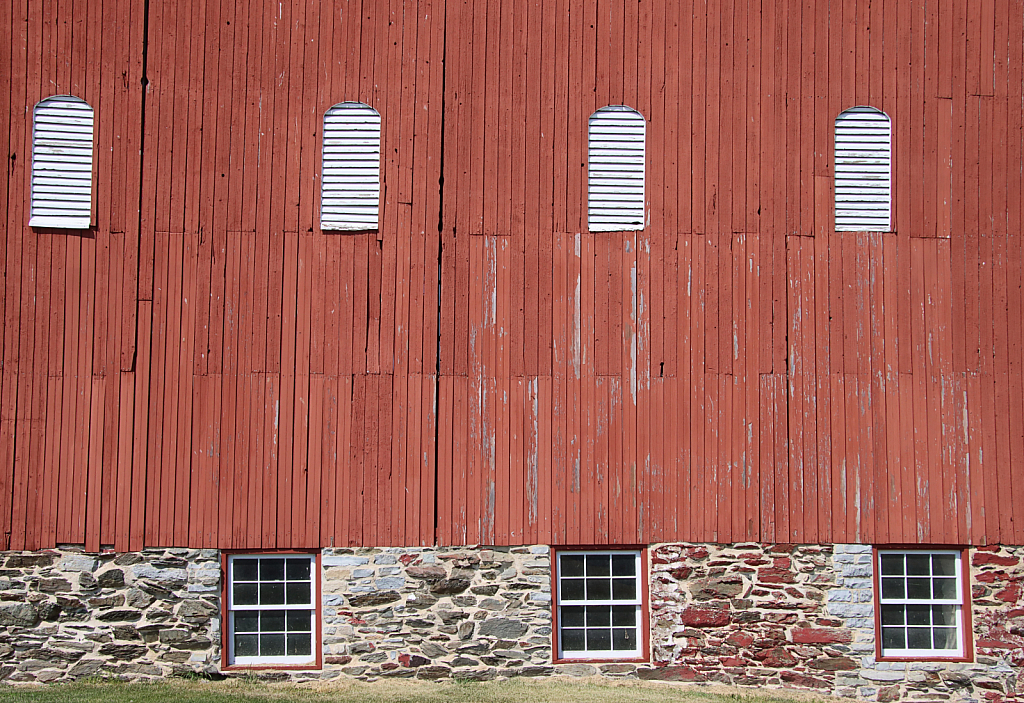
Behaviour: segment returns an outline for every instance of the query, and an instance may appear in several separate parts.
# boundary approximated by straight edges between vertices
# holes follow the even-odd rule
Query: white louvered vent
[[[589,157],[588,222],[590,231],[642,230],[645,218],[645,144],[646,122],[640,113],[626,106],[607,106],[596,111],[589,119]]]
[[[891,231],[891,121],[884,113],[874,108],[861,106],[846,110],[837,117],[835,125],[835,230],[840,231]]]
[[[94,111],[84,100],[71,96],[54,96],[41,101],[34,107],[30,226],[83,229],[90,228],[91,222]]]
[[[380,157],[381,117],[373,108],[359,102],[344,102],[331,107],[324,115],[321,220],[321,228],[325,230],[377,230],[380,194]]]

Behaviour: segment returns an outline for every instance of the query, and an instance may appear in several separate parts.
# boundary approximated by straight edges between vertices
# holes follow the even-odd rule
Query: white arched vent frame
[[[891,231],[893,219],[892,176],[892,125],[890,116],[873,106],[855,106],[843,111],[836,117],[834,129],[834,226],[836,231]]]
[[[644,229],[646,215],[646,120],[639,111],[624,105],[609,105],[596,110],[588,119],[588,231],[634,231]]]
[[[323,118],[320,221],[321,230],[348,231],[378,230],[380,190],[381,118],[375,109],[363,103],[346,101],[334,105],[325,112]]]
[[[32,161],[30,192],[30,226],[75,229],[88,229],[92,223],[93,170],[94,162],[94,109],[83,99],[70,95],[55,95],[40,100],[33,108]]]

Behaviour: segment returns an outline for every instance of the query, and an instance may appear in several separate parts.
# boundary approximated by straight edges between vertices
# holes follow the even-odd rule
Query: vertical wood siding
[[[491,0],[150,2],[118,0],[90,3],[0,3],[0,23],[12,38],[9,60],[0,63],[0,133],[7,139],[0,292],[3,346],[0,391],[0,547],[17,549],[83,542],[88,549],[175,545],[245,548],[482,543],[630,543],[663,540],[983,543],[1024,541],[1024,379],[1021,238],[1023,6],[1016,0],[995,14],[976,4],[853,0],[812,3]],[[32,106],[47,96],[78,95],[95,109],[94,227],[85,233],[29,227]],[[352,101],[373,107],[381,117],[379,229],[367,232],[324,232],[320,220],[323,115],[331,106]],[[588,118],[606,105],[631,105],[646,119],[646,224],[641,232],[588,232]],[[858,104],[876,107],[892,119],[892,232],[835,231],[835,118]]]

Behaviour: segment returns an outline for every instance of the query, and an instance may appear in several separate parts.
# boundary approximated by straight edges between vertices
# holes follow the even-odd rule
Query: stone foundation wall
[[[985,547],[969,551],[975,662],[876,662],[871,548],[863,545],[747,545],[663,544],[649,548],[649,606],[651,655],[649,663],[553,663],[550,554],[548,546],[503,547],[326,549],[320,557],[324,668],[318,671],[265,673],[270,678],[310,679],[403,677],[484,680],[513,676],[602,675],[754,686],[795,687],[870,701],[969,700],[999,702],[1024,697],[1024,547]],[[217,550],[157,549],[139,553],[90,555],[74,549],[0,554],[0,678],[8,683],[61,681],[97,675],[139,680],[190,672],[218,674],[220,663],[220,554]]]
[[[218,550],[161,549],[127,554],[86,554],[76,550],[50,550],[38,552],[0,554],[0,680],[11,682],[49,682],[93,676],[114,676],[125,679],[161,677],[185,671],[214,672],[219,662],[219,632],[220,569]]]

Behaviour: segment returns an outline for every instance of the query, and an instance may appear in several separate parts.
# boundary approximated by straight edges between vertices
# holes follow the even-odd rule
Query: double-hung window
[[[643,656],[642,618],[642,565],[640,550],[623,551],[557,551],[556,571],[557,589],[557,651],[559,659],[635,659]]]
[[[317,621],[316,614],[317,580],[316,557],[312,555],[229,555],[228,560],[228,614],[226,619],[229,665],[313,665],[317,660]]]
[[[909,550],[878,550],[880,652],[883,657],[914,658],[959,658],[965,656],[964,589],[961,551],[955,550],[927,551]]]

